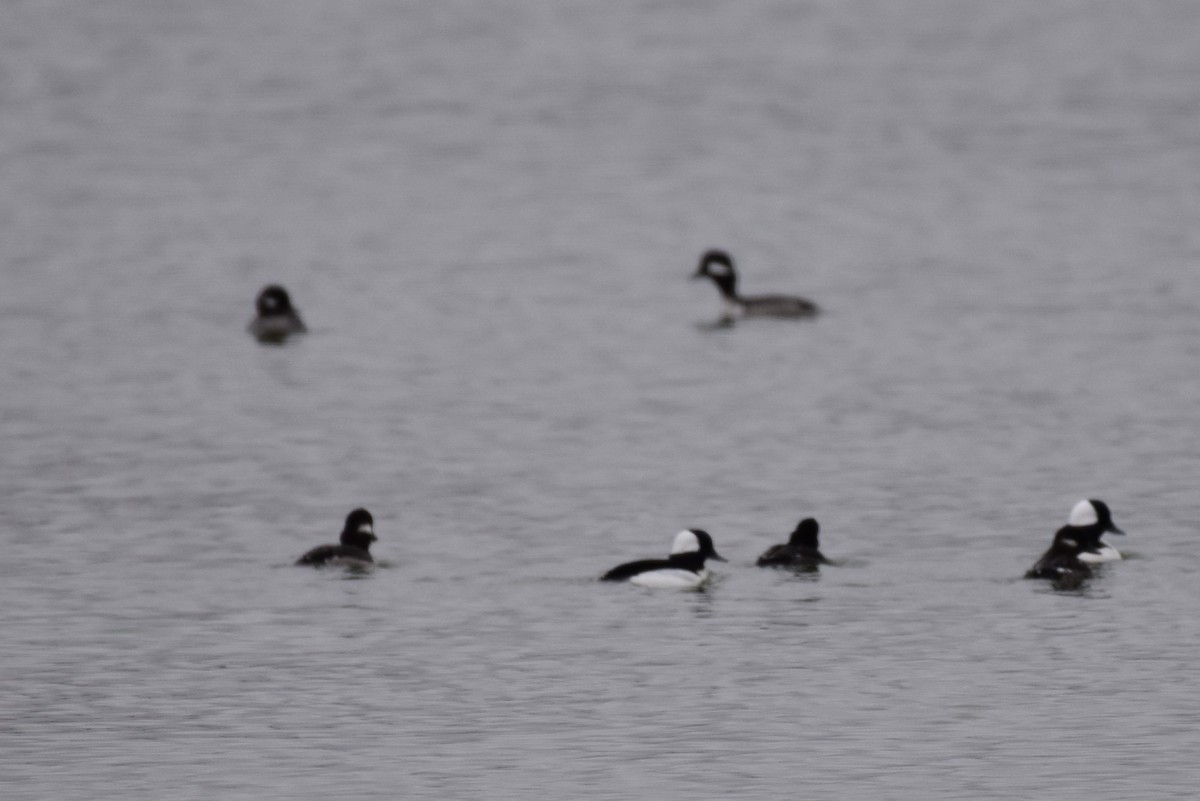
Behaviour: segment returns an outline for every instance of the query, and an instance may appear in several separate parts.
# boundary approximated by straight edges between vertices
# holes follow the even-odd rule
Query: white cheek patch
[[[1062,544],[1072,548],[1077,547],[1078,544],[1076,540],[1067,538],[1061,540]]]
[[[675,554],[697,552],[701,549],[697,536],[690,530],[685,530],[677,534],[674,540],[670,554]]]
[[[358,533],[363,534],[373,534],[373,529],[372,525],[368,523],[364,523],[358,527]]]
[[[1096,524],[1098,521],[1098,516],[1094,507],[1089,500],[1084,500],[1079,502],[1073,507],[1068,520],[1068,524],[1072,526],[1087,526]]]

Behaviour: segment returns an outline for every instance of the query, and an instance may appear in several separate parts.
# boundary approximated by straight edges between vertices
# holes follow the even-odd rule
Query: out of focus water
[[[424,2],[67,2],[12,0],[0,6],[0,537],[0,780],[4,799],[475,798],[1193,798],[1200,773],[1197,435],[1200,431],[1200,7],[1188,2],[747,0],[739,3]],[[1130,556],[1074,594],[1020,579],[1080,497],[1108,500]],[[733,251],[747,291],[804,293],[828,310],[814,323],[759,322],[716,331],[717,293],[685,279],[705,247]],[[663,554],[679,528],[705,527],[729,562],[706,593],[658,593],[593,581],[617,561]],[[375,512],[382,566],[364,577],[290,567],[300,552],[332,538],[355,505]],[[808,514],[822,521],[824,552],[845,563],[804,579],[754,568],[753,559]],[[284,348],[259,346],[244,333],[258,287],[274,280],[288,285],[312,333]]]

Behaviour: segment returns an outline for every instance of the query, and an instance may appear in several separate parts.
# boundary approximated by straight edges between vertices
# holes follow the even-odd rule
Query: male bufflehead
[[[375,562],[369,551],[371,543],[377,540],[373,530],[373,516],[365,509],[358,507],[347,516],[338,545],[322,545],[314,548],[301,557],[295,564],[316,566],[331,565],[359,566]]]
[[[828,564],[828,560],[820,553],[818,542],[819,525],[814,518],[802,519],[791,534],[787,543],[772,546],[759,557],[756,564],[760,566],[786,567],[807,572],[816,572],[820,564]]]
[[[287,292],[281,285],[272,284],[262,288],[256,300],[257,315],[248,326],[248,331],[261,342],[280,343],[293,334],[305,333],[307,329],[293,305]]]
[[[1076,536],[1068,525],[1058,530],[1050,548],[1024,576],[1028,579],[1050,579],[1060,586],[1069,588],[1076,587],[1083,581],[1093,575],[1093,571],[1080,557],[1082,552],[1088,547],[1088,543]]]
[[[728,253],[720,250],[709,250],[703,254],[696,272],[691,276],[695,279],[707,277],[715,283],[721,294],[723,301],[722,321],[731,322],[743,316],[754,316],[792,318],[813,317],[819,310],[816,304],[804,298],[781,295],[769,295],[742,297],[737,293],[737,275],[733,261]]]
[[[625,581],[645,587],[686,589],[699,588],[709,579],[710,573],[704,566],[705,560],[710,558],[721,562],[727,561],[715,551],[711,537],[707,532],[697,529],[688,529],[676,535],[669,557],[665,559],[650,559],[631,562],[620,565],[610,570],[600,578],[605,581]]]
[[[1085,546],[1078,557],[1082,562],[1093,563],[1121,560],[1122,556],[1117,549],[1101,540],[1102,535],[1109,532],[1121,535],[1125,533],[1113,523],[1111,513],[1107,504],[1100,500],[1090,499],[1080,501],[1072,508],[1067,525],[1061,530],[1068,531]]]

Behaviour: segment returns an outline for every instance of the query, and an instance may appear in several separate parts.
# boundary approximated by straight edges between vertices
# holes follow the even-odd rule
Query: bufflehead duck
[[[1073,508],[1068,519],[1068,525],[1061,530],[1071,532],[1073,537],[1083,543],[1084,547],[1079,557],[1082,562],[1093,563],[1121,560],[1122,556],[1117,549],[1101,540],[1103,533],[1125,534],[1113,522],[1109,507],[1103,501],[1092,499],[1079,501]]]
[[[687,529],[676,535],[668,558],[640,560],[620,565],[610,570],[600,578],[605,581],[625,581],[645,587],[686,589],[699,588],[708,580],[711,574],[704,566],[706,559],[727,561],[715,551],[711,537],[707,532],[697,529]]]
[[[249,332],[261,342],[280,343],[293,334],[305,333],[307,329],[293,305],[287,292],[281,285],[272,284],[262,288],[256,300],[257,317],[248,325]]]
[[[744,297],[737,293],[737,275],[732,258],[726,252],[719,250],[709,250],[703,254],[693,279],[708,277],[714,282],[720,291],[723,300],[722,321],[731,322],[743,316],[756,316],[790,318],[813,317],[819,310],[816,304],[804,298],[781,295],[768,295]]]
[[[1093,571],[1080,557],[1082,552],[1088,547],[1088,543],[1076,536],[1068,525],[1060,529],[1056,534],[1050,548],[1024,576],[1028,579],[1050,579],[1060,586],[1066,588],[1076,587],[1083,581],[1093,575]]]
[[[759,557],[756,564],[762,566],[786,567],[807,572],[815,572],[820,564],[828,564],[828,560],[820,553],[818,542],[819,525],[814,518],[802,519],[791,534],[787,543],[772,546]]]
[[[373,517],[365,508],[354,509],[347,517],[338,545],[322,545],[312,549],[301,557],[295,564],[316,566],[331,565],[359,566],[375,562],[369,551],[371,543],[377,540],[373,530]]]

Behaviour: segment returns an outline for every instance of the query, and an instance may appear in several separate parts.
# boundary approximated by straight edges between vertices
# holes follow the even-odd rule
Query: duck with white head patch
[[[361,567],[372,564],[374,561],[369,551],[371,543],[377,540],[373,527],[374,522],[371,513],[362,507],[352,511],[347,517],[337,545],[322,545],[314,548],[303,555],[296,563],[297,565],[312,566],[335,565],[353,567]]]
[[[707,559],[727,561],[715,551],[711,536],[707,532],[697,529],[687,529],[676,535],[670,554],[667,559],[647,559],[622,564],[608,571],[600,579],[604,581],[624,581],[644,587],[671,589],[696,589],[702,587],[712,575],[704,566]]]
[[[295,334],[305,333],[307,329],[297,311],[292,305],[289,293],[281,286],[274,283],[263,288],[258,295],[256,301],[257,316],[252,320],[248,327],[249,332],[262,343],[280,344],[288,337]]]
[[[716,285],[721,294],[723,305],[721,320],[727,324],[746,316],[784,318],[806,318],[815,316],[819,310],[816,304],[804,298],[784,295],[741,296],[737,290],[737,273],[732,259],[726,251],[713,249],[703,254],[693,279],[708,278]]]
[[[1066,525],[1058,529],[1050,548],[1026,574],[1026,578],[1052,579],[1061,586],[1075,587],[1085,579],[1093,575],[1091,564],[1122,559],[1120,552],[1100,539],[1104,533],[1125,534],[1113,522],[1110,510],[1105,502],[1095,499],[1080,500],[1073,508]]]

